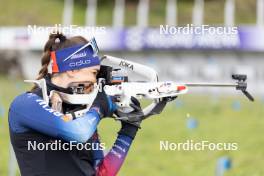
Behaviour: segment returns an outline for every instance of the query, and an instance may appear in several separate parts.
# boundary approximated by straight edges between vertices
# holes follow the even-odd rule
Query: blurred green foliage
[[[62,16],[64,4],[64,0],[7,0],[9,1],[0,0],[0,26],[20,26],[32,24],[41,25],[49,25],[62,23]],[[256,21],[256,0],[236,0],[236,14],[235,19],[237,24],[254,24]],[[223,24],[224,16],[224,6],[225,0],[205,0],[204,21],[205,24]],[[158,26],[165,23],[166,0],[150,0],[150,7],[149,26]],[[114,5],[114,0],[98,0],[97,19],[97,25],[105,25],[107,26],[112,24],[113,9]],[[193,0],[178,0],[178,25],[184,25],[192,22],[192,18]],[[132,26],[136,24],[136,17],[138,0],[126,0],[125,9],[125,26]],[[80,25],[85,25],[85,15],[87,0],[75,0],[73,22],[73,24]]]

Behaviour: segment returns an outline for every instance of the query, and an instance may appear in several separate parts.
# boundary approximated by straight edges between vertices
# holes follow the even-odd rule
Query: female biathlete
[[[10,106],[9,113],[9,118],[10,138],[18,163],[20,170],[22,176],[113,176],[117,174],[122,165],[133,140],[135,138],[140,123],[144,116],[141,110],[139,102],[133,98],[131,106],[135,110],[124,115],[131,117],[136,116],[137,122],[131,122],[121,121],[121,128],[118,133],[117,138],[112,148],[105,156],[101,149],[90,149],[77,147],[76,144],[80,143],[89,146],[93,146],[90,144],[100,144],[97,131],[97,126],[102,119],[106,117],[112,117],[117,111],[116,106],[111,99],[103,92],[99,92],[93,102],[89,110],[84,113],[81,117],[76,118],[74,113],[85,107],[83,104],[73,104],[64,101],[60,102],[56,96],[50,97],[52,91],[62,92],[69,95],[73,93],[72,85],[79,84],[84,85],[84,92],[88,94],[93,91],[93,86],[97,81],[97,75],[100,70],[100,60],[92,45],[85,38],[78,36],[67,38],[61,33],[50,34],[50,36],[44,47],[44,51],[41,62],[42,66],[37,79],[39,80],[44,78],[46,83],[47,94],[50,98],[49,104],[44,101],[42,88],[37,86],[33,87],[31,91],[22,94],[16,97]],[[37,146],[50,146],[55,143],[69,147],[70,143],[72,148],[66,148],[54,150],[50,148],[41,149],[32,147],[34,143]]]

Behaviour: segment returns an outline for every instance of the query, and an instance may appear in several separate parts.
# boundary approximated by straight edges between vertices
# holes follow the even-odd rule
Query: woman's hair
[[[41,68],[38,75],[37,80],[44,78],[48,73],[48,69],[49,63],[51,59],[51,51],[54,51],[65,48],[80,44],[85,44],[89,42],[83,37],[81,36],[76,36],[68,38],[61,33],[60,32],[56,32],[49,35],[49,38],[44,47],[43,54],[41,60]],[[36,84],[32,89],[33,90],[35,90],[37,88]]]

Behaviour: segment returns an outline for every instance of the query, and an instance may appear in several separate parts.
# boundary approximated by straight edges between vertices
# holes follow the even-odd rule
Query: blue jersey
[[[42,90],[38,89],[33,92],[24,93],[16,97],[10,106],[9,113],[10,138],[14,149],[22,176],[45,175],[49,176],[54,175],[58,176],[61,175],[68,176],[77,175],[91,176],[89,175],[106,176],[116,175],[123,163],[132,142],[132,138],[121,133],[119,133],[115,143],[109,153],[105,157],[102,152],[104,151],[95,149],[90,150],[84,149],[81,150],[75,147],[70,150],[29,150],[29,142],[43,143],[44,144],[51,143],[51,144],[59,141],[63,144],[67,144],[71,142],[87,144],[100,143],[97,132],[97,126],[100,121],[100,116],[98,110],[100,107],[91,109],[82,117],[69,121],[65,115],[52,109],[48,104],[43,101],[40,91]],[[59,89],[59,88],[49,82],[48,83],[48,94],[50,90]],[[65,105],[67,109],[73,105]],[[113,105],[109,105],[110,107],[114,107]]]

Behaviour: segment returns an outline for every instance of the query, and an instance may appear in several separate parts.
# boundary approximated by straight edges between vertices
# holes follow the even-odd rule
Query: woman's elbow
[[[79,143],[84,143],[88,141],[92,135],[93,134],[87,133],[80,133],[76,135],[75,135],[73,139],[74,142]]]

